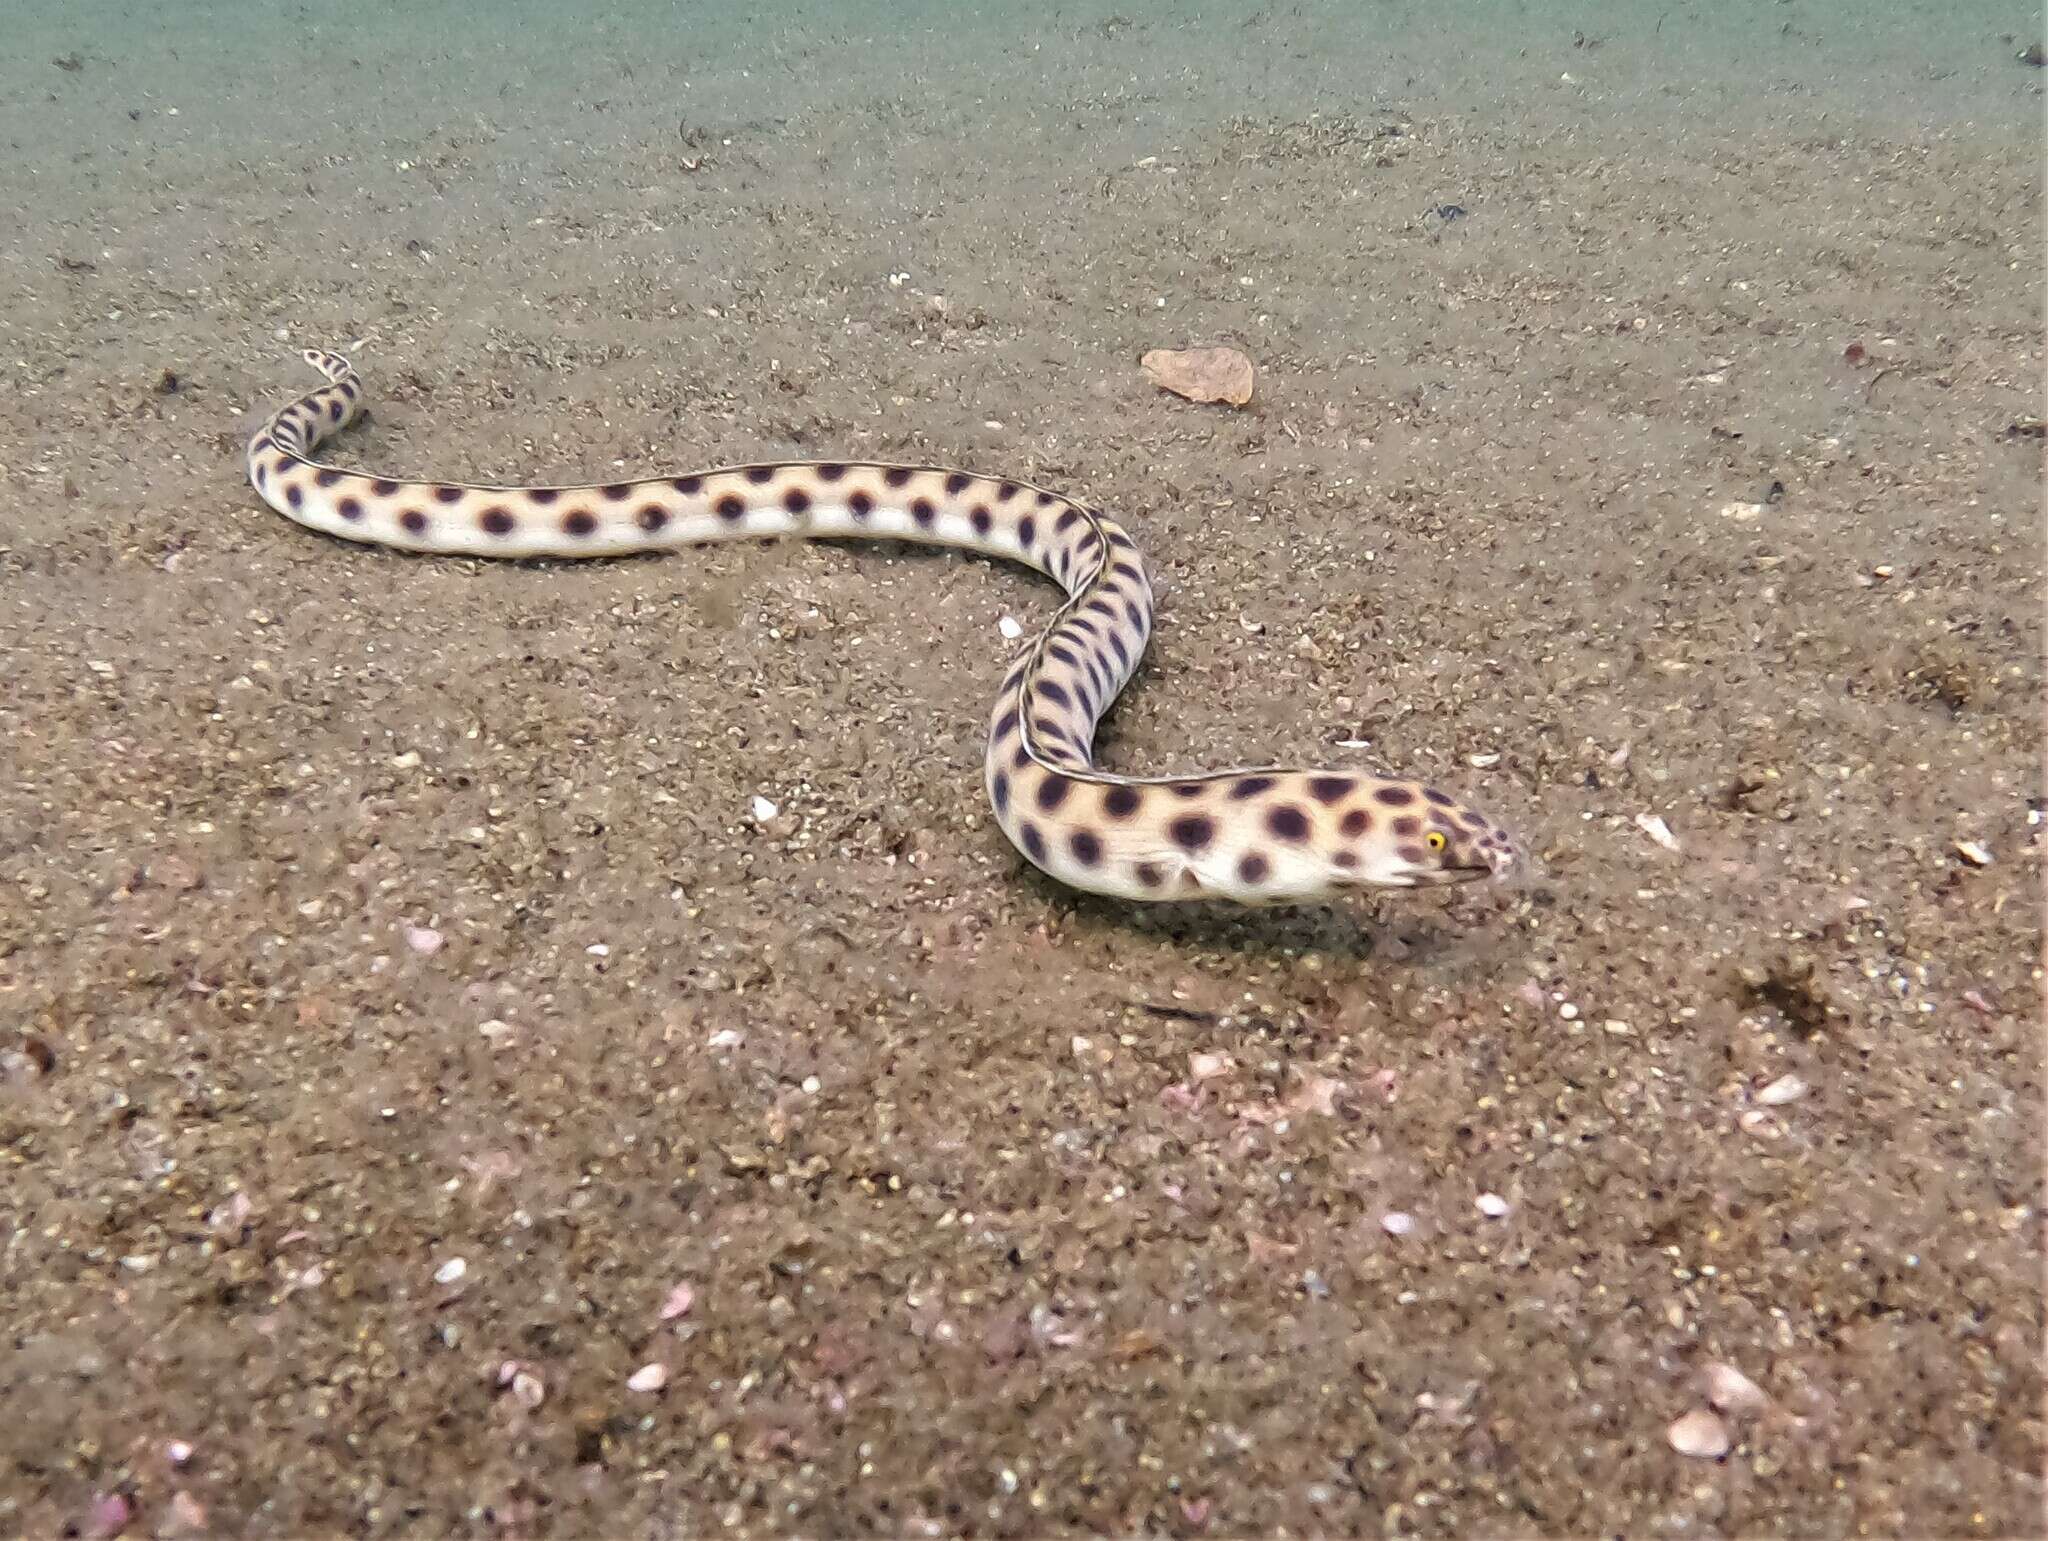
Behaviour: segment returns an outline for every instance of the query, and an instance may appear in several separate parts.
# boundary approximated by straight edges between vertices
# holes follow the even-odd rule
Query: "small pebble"
[[[1479,1195],[1475,1201],[1477,1207],[1482,1214],[1490,1218],[1501,1218],[1509,1213],[1510,1205],[1504,1198],[1495,1193],[1487,1192]]]
[[[515,1372],[511,1381],[511,1390],[516,1401],[523,1407],[529,1410],[537,1409],[544,1400],[545,1392],[543,1384],[538,1377],[529,1371],[522,1369]]]
[[[439,951],[444,944],[443,934],[434,928],[409,925],[404,926],[405,941],[417,953],[429,956]]]
[[[1955,850],[1969,864],[1981,868],[1990,866],[1994,859],[1992,852],[1985,846],[1975,841],[1964,840],[1955,842]]]
[[[1230,1055],[1220,1052],[1209,1051],[1190,1053],[1189,1060],[1191,1078],[1198,1082],[1229,1074],[1235,1069],[1235,1061]]]
[[[170,1463],[175,1466],[183,1466],[190,1461],[194,1453],[194,1448],[189,1442],[182,1440],[173,1440],[168,1442],[165,1448],[165,1454]]]
[[[998,625],[999,632],[1005,639],[1015,640],[1021,637],[1023,633],[1023,629],[1020,623],[1010,616],[1006,615],[1000,618]]]
[[[466,1260],[458,1256],[445,1262],[436,1269],[434,1276],[435,1282],[442,1284],[451,1284],[460,1280],[466,1275]]]
[[[164,1536],[202,1535],[205,1531],[208,1516],[205,1506],[189,1492],[179,1490],[173,1494],[167,1507],[167,1514],[158,1534]]]
[[[752,800],[751,807],[752,815],[757,823],[766,823],[777,817],[780,811],[778,805],[764,796],[756,795]]]
[[[83,1533],[88,1537],[103,1541],[118,1535],[127,1525],[131,1516],[130,1506],[123,1495],[116,1493],[99,1496],[93,1503]]]
[[[1390,1234],[1398,1237],[1411,1234],[1415,1227],[1415,1221],[1412,1215],[1399,1211],[1392,1211],[1381,1216],[1380,1225]]]
[[[716,1050],[730,1049],[739,1046],[743,1041],[743,1037],[738,1031],[728,1028],[715,1031],[707,1040],[707,1047]]]
[[[1694,1410],[1674,1421],[1667,1430],[1667,1439],[1674,1450],[1686,1456],[1717,1460],[1725,1456],[1732,1447],[1730,1435],[1723,1421],[1711,1411]]]
[[[670,1374],[666,1366],[657,1361],[643,1366],[632,1374],[627,1381],[628,1388],[633,1391],[643,1393],[657,1392],[666,1386]]]

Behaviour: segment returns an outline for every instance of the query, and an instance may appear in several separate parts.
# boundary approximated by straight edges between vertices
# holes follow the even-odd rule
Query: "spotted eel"
[[[251,437],[246,466],[254,490],[273,509],[312,531],[405,551],[501,558],[578,558],[645,552],[731,539],[782,537],[880,539],[936,544],[1020,562],[1060,583],[1068,599],[1007,669],[990,717],[984,784],[1001,830],[1033,865],[1070,888],[1131,901],[1215,899],[1250,905],[1318,902],[1360,889],[1452,884],[1507,874],[1521,860],[1516,840],[1488,817],[1431,785],[1343,770],[1233,769],[1163,777],[1114,775],[1091,764],[1095,725],[1132,674],[1149,638],[1153,600],[1146,568],[1128,532],[1093,506],[1023,481],[943,468],[840,461],[743,465],[598,485],[506,487],[391,479],[316,461],[312,452],[358,417],[365,394],[351,361],[334,352],[307,349],[301,356],[329,382],[281,406]]]

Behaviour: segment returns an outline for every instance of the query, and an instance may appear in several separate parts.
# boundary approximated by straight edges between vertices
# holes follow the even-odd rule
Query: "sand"
[[[2041,84],[2033,7],[1777,4],[1574,7],[1412,5],[720,8],[113,6],[16,4],[0,61],[0,743],[0,1291],[0,1530],[53,1535],[2020,1534],[2039,1525],[2041,1477]],[[300,346],[352,347],[374,412],[335,452],[363,467],[511,481],[601,478],[779,456],[920,458],[1057,482],[1129,520],[1159,580],[1160,634],[1100,745],[1119,770],[1320,762],[1435,777],[1513,823],[1536,858],[1523,883],[1257,915],[1083,900],[1028,871],[982,805],[978,735],[1010,645],[1055,593],[1029,574],[958,556],[805,544],[552,568],[405,558],[313,537],[256,502],[239,451],[260,415],[308,384]],[[1250,407],[1194,406],[1146,382],[1144,351],[1228,343],[1259,365]],[[1727,1454],[1672,1448],[1713,1393]]]

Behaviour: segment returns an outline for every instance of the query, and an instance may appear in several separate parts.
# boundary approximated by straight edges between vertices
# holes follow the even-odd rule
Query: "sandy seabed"
[[[1378,6],[621,8],[594,22],[545,8],[17,5],[0,70],[0,1137],[1,1529],[23,1535],[2021,1534],[2041,1515],[2041,85],[2028,6],[1724,6]],[[1318,762],[1432,776],[1513,822],[1538,859],[1522,884],[1251,915],[1082,900],[1026,869],[983,806],[978,735],[1010,645],[1054,599],[1030,574],[948,555],[797,543],[573,567],[407,558],[310,536],[259,505],[239,453],[261,413],[306,386],[304,345],[353,348],[375,413],[335,453],[362,467],[502,481],[596,479],[779,456],[925,459],[1060,484],[1130,522],[1160,584],[1160,634],[1101,745],[1119,770]],[[1227,342],[1259,363],[1251,407],[1195,407],[1146,383],[1141,353]]]

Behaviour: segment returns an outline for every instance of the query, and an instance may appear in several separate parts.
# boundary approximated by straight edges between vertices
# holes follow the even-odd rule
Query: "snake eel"
[[[247,475],[270,508],[316,532],[405,551],[502,558],[577,558],[645,552],[733,539],[784,537],[900,540],[950,547],[1020,562],[1060,583],[1068,599],[1008,668],[992,710],[985,759],[985,787],[1001,830],[1034,866],[1073,889],[1134,901],[1214,899],[1249,905],[1314,903],[1364,889],[1447,885],[1508,874],[1522,859],[1515,838],[1485,815],[1432,785],[1347,771],[1244,768],[1155,778],[1110,774],[1090,761],[1095,725],[1132,674],[1150,635],[1153,591],[1130,534],[1091,505],[1026,482],[951,469],[858,462],[761,463],[595,485],[506,487],[386,478],[322,463],[312,452],[359,416],[365,393],[351,361],[333,351],[305,350],[301,356],[328,381],[270,414],[247,444]]]

